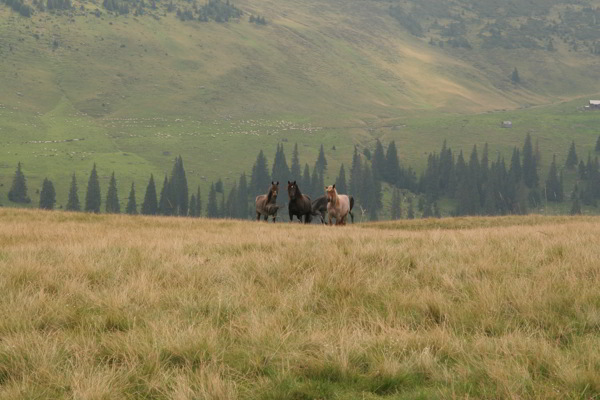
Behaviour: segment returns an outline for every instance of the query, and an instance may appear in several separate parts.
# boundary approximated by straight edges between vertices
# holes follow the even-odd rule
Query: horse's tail
[[[349,210],[349,215],[350,213],[352,223],[354,223],[354,217],[352,211],[354,204],[354,199],[352,195],[350,195],[349,198],[350,207]]]

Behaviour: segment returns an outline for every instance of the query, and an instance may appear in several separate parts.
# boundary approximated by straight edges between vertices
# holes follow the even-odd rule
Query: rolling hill
[[[0,5],[0,76],[3,82],[0,97],[0,195],[3,199],[18,160],[22,162],[33,189],[48,175],[57,183],[60,204],[65,198],[69,175],[76,170],[82,183],[95,160],[105,181],[113,169],[117,172],[122,196],[132,180],[143,186],[151,172],[159,176],[171,167],[173,156],[182,154],[193,183],[205,187],[220,176],[228,182],[250,169],[259,148],[266,149],[268,157],[277,142],[301,143],[301,164],[314,162],[320,143],[329,150],[331,180],[342,162],[349,162],[353,145],[371,147],[375,138],[400,141],[403,161],[418,165],[424,163],[423,153],[438,148],[445,137],[455,148],[488,141],[494,150],[503,151],[522,142],[525,133],[532,130],[539,133],[544,151],[563,153],[571,139],[590,149],[598,135],[593,126],[597,116],[575,111],[593,94],[600,92],[595,42],[597,2],[530,2],[526,4],[453,1],[448,8],[436,1],[415,2],[339,0],[261,1],[243,0],[233,4],[242,14],[217,23],[207,8],[216,1],[202,5],[195,2],[79,2],[41,5],[36,1],[33,16],[23,17],[7,4]],[[496,126],[503,119],[527,120],[509,134]],[[262,16],[267,24],[249,23],[249,16]],[[522,81],[514,84],[510,75],[517,67]]]

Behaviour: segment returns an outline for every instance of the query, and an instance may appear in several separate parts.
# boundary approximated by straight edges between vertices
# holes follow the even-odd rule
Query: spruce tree
[[[348,194],[347,187],[345,173],[344,165],[342,164],[340,168],[339,174],[335,182],[337,192],[341,194]]]
[[[572,205],[570,212],[571,215],[580,215],[582,214],[581,205],[578,193],[575,193]]]
[[[134,183],[132,182],[130,193],[128,198],[128,202],[126,208],[126,213],[130,215],[136,215],[137,213],[137,208],[135,190]]]
[[[197,201],[196,210],[196,217],[201,217],[202,213],[202,206],[203,206],[202,202],[200,186],[198,186],[196,196],[196,203]]]
[[[296,143],[293,150],[290,171],[290,176],[291,176],[290,180],[295,180],[300,181],[302,176],[301,173],[302,173],[300,165],[298,147],[297,143]],[[286,181],[282,181],[280,182],[284,182]]]
[[[547,200],[555,202],[561,202],[563,199],[563,190],[561,182],[558,176],[557,168],[556,163],[556,155],[554,155],[553,160],[550,166],[547,180],[546,181],[546,196]]]
[[[81,207],[80,202],[78,196],[78,192],[75,173],[73,173],[67,202],[66,209],[68,211],[81,211]]]
[[[390,215],[392,220],[396,220],[402,218],[401,211],[401,196],[400,191],[398,188],[394,187],[392,191],[392,197],[390,207]]]
[[[380,181],[384,179],[386,163],[386,161],[383,147],[378,138],[376,144],[375,150],[372,157],[371,166],[373,176],[376,180]]]
[[[246,176],[244,172],[240,177],[238,185],[237,194],[237,207],[239,215],[239,218],[243,219],[247,219],[249,214],[248,197],[248,190]]]
[[[18,203],[30,203],[31,201],[27,194],[27,189],[26,180],[25,176],[22,171],[22,167],[19,161],[17,166],[11,187],[8,193],[8,199],[13,202]]]
[[[280,182],[287,182],[290,178],[290,171],[286,160],[284,151],[283,144],[278,144],[272,169],[272,180]]]
[[[352,163],[350,172],[349,187],[348,186],[349,191],[356,199],[360,203],[362,200],[361,186],[362,176],[362,168],[360,156],[355,145]]]
[[[519,74],[519,73],[516,67],[515,67],[512,73],[511,77],[511,81],[515,84],[517,84],[521,82],[521,80]]]
[[[600,152],[600,135],[599,135],[597,140],[595,148],[595,152]]]
[[[105,209],[107,213],[113,213],[117,214],[120,213],[120,205],[117,192],[117,188],[115,176],[114,172],[113,172],[110,180],[106,200]]]
[[[192,194],[190,199],[188,211],[190,217],[196,217],[197,210],[197,206],[196,195],[194,194]]]
[[[216,194],[216,191],[214,183],[211,183],[211,186],[208,198],[207,210],[206,214],[208,218],[217,218],[219,213]]]
[[[145,192],[144,200],[142,206],[141,213],[145,215],[156,215],[158,211],[158,204],[155,183],[152,173]]]
[[[47,178],[45,178],[42,185],[42,189],[40,195],[40,200],[39,207],[42,209],[50,210],[54,209],[54,206],[56,202],[56,195],[54,187],[51,181]]]
[[[391,184],[397,184],[399,180],[400,176],[400,169],[397,151],[396,146],[394,141],[391,141],[388,146],[385,159],[384,178],[385,181]]]
[[[521,166],[520,156],[520,152],[518,148],[514,147],[511,159],[511,163],[509,171],[509,175],[514,179],[515,184],[520,182],[522,173]]]
[[[85,206],[84,210],[87,212],[99,213],[101,204],[101,195],[99,182],[96,169],[96,164],[94,163],[88,182],[85,201]]]
[[[413,201],[412,197],[410,197],[408,198],[407,215],[407,219],[414,219],[415,217],[413,205]]]
[[[252,173],[250,181],[251,198],[255,198],[258,194],[263,194],[267,187],[268,188],[271,181],[271,178],[268,171],[267,160],[262,150],[260,150],[255,163],[252,169]]]
[[[300,188],[303,194],[308,194],[312,191],[311,178],[310,170],[308,164],[305,164],[302,179],[302,183]]]
[[[573,168],[577,165],[578,159],[576,152],[574,140],[572,142],[569,149],[568,154],[565,165],[568,168]]]
[[[183,164],[182,156],[176,158],[171,174],[169,190],[169,198],[172,203],[172,215],[187,216],[188,212],[188,196],[189,198],[187,180]]]
[[[158,214],[167,216],[172,214],[173,207],[172,202],[170,198],[170,183],[166,174],[163,183],[163,187],[162,187],[158,204]]]
[[[537,164],[533,154],[533,150],[530,133],[529,132],[526,136],[525,142],[523,148],[523,160],[522,169],[523,179],[525,183],[528,188],[533,188],[537,187],[539,180],[537,173]]]
[[[327,168],[327,161],[325,157],[323,144],[321,144],[318,157],[315,164],[315,167],[320,175],[324,175],[325,172]]]
[[[302,194],[308,195],[311,199],[315,199],[315,198],[320,196],[320,195],[324,194],[324,184],[322,176],[319,172],[317,167],[315,166],[312,173],[311,178],[311,183],[310,187],[307,191]]]
[[[237,198],[237,185],[235,181],[229,193],[225,204],[225,208],[224,217],[229,218],[239,218],[239,212]]]

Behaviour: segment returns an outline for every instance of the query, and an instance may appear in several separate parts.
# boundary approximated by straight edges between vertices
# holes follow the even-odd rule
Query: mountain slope
[[[69,10],[36,11],[29,19],[0,4],[0,140],[5,151],[0,158],[0,193],[9,186],[17,160],[24,162],[24,168],[36,188],[46,174],[55,178],[60,199],[72,172],[87,174],[93,161],[106,180],[112,170],[119,175],[123,193],[131,180],[138,181],[138,188],[151,172],[161,175],[171,168],[173,155],[182,154],[193,184],[199,183],[206,189],[211,180],[223,177],[227,182],[250,170],[255,156],[262,147],[269,156],[278,141],[301,142],[301,163],[312,164],[321,143],[329,150],[330,168],[327,178],[333,178],[342,162],[349,162],[353,145],[372,146],[374,138],[401,141],[401,158],[412,163],[421,161],[422,154],[439,146],[444,137],[454,147],[487,141],[501,149],[522,143],[525,130],[516,128],[510,135],[497,128],[497,120],[508,116],[493,117],[491,124],[464,130],[465,123],[447,112],[467,115],[545,105],[600,92],[600,82],[596,78],[597,56],[584,46],[585,40],[566,35],[568,44],[560,41],[558,32],[553,49],[485,46],[486,25],[497,29],[502,39],[512,31],[481,9],[462,1],[452,2],[449,13],[438,15],[442,8],[433,0],[417,3],[364,0],[241,0],[235,4],[245,14],[226,23],[199,22],[202,6],[191,1],[149,4],[127,15],[111,12],[97,2],[75,1]],[[545,134],[559,139],[544,148],[559,152],[574,137],[593,142],[591,122],[551,124]],[[563,7],[583,10],[581,6],[552,3],[552,8],[528,11],[534,18],[546,20],[561,12],[568,19]],[[495,10],[510,26],[530,20],[518,14]],[[413,35],[404,20],[398,19],[398,9],[421,27],[422,35]],[[449,43],[458,37],[466,37],[472,48],[454,47]],[[250,14],[266,18],[266,26],[248,22]],[[457,35],[443,33],[456,23],[464,24]],[[509,78],[517,66],[522,80],[518,85]],[[176,15],[189,11],[196,20],[181,21]],[[534,129],[538,115],[531,118],[528,129]],[[491,118],[482,115],[478,120],[490,122]]]

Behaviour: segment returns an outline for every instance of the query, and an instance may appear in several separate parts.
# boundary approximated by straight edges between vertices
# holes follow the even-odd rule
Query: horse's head
[[[325,190],[328,202],[334,202],[334,204],[337,197],[337,192],[335,188],[335,183],[334,185],[330,185],[325,187]]]
[[[278,193],[278,188],[279,182],[273,182],[272,180],[269,190],[268,195],[267,197],[269,201],[272,199],[276,200]]]
[[[288,193],[289,199],[292,200],[296,199],[300,194],[300,192],[295,180],[292,182],[288,181],[287,189]]]

